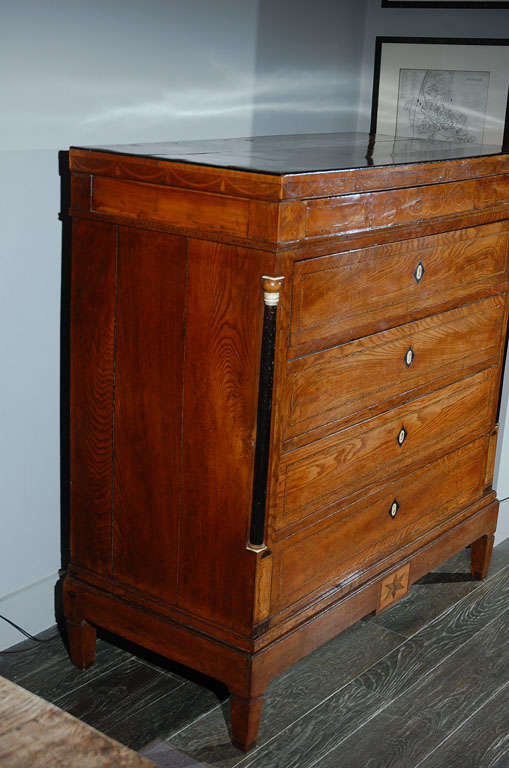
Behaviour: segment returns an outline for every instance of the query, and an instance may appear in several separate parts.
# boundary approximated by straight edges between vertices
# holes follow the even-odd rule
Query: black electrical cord
[[[2,614],[0,614],[0,618],[6,622],[28,639],[41,644],[52,642],[60,636],[58,632],[54,635],[48,638],[39,638],[33,635]],[[34,649],[32,648],[23,648],[25,649],[0,651],[0,655],[4,655],[9,654],[25,652]]]

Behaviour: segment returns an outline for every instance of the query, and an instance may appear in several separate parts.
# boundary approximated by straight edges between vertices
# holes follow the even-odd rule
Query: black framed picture
[[[500,9],[509,8],[509,4],[508,0],[431,0],[382,0],[382,7],[391,8],[453,8],[476,9],[491,9],[496,8]]]
[[[377,37],[376,42],[371,122],[371,133],[385,134],[399,138],[413,138],[479,145],[507,146],[509,113],[508,93],[509,89],[509,39],[412,38],[400,37]]]

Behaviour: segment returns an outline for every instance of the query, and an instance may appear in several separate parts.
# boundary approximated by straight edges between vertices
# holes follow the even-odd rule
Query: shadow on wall
[[[360,93],[360,76],[362,56],[362,41],[367,5],[366,0],[343,0],[334,4],[327,0],[297,0],[291,3],[275,3],[271,0],[259,0],[254,90],[253,135],[347,131],[356,130],[358,108]]]

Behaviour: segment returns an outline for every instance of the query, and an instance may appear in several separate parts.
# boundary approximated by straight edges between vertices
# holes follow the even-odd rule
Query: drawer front
[[[476,207],[482,208],[509,203],[509,174],[506,173],[490,177],[486,177],[478,180],[477,185],[477,196]]]
[[[460,302],[499,292],[505,275],[508,245],[508,233],[502,232],[484,235],[481,227],[469,231],[436,236],[305,260],[296,263],[294,270],[290,338],[291,356],[363,336],[430,314],[432,308],[447,308]]]
[[[337,434],[282,456],[280,470],[275,518],[275,528],[279,529],[329,507],[357,490],[415,466],[422,465],[489,431],[492,420],[492,404],[497,381],[498,367],[492,367],[481,372],[342,431]]]
[[[494,363],[498,358],[503,328],[505,294],[493,297],[389,330],[327,351],[316,353],[288,362],[288,412],[286,423],[285,438],[291,438],[327,424],[333,428],[335,423],[424,385],[428,385],[441,376],[460,378],[464,369],[470,366]]]
[[[275,575],[272,600],[274,608],[281,608],[322,586],[327,587],[332,579],[337,582],[349,574],[369,565],[384,555],[418,538],[451,515],[480,498],[482,494],[488,437],[483,437],[411,473],[385,485],[343,509],[318,530],[306,529],[297,541],[293,536],[281,542],[275,549]]]
[[[467,180],[460,182],[420,186],[412,188],[374,192],[370,194],[355,194],[309,201],[307,205],[306,226],[306,236],[311,237],[327,236],[335,233],[398,225],[439,217],[472,211],[478,198],[476,182]]]

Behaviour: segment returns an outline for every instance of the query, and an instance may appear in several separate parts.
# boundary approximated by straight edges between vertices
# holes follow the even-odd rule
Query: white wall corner
[[[499,544],[505,539],[509,537],[509,499],[506,499],[500,503],[499,513],[497,529],[495,539],[495,544]]]
[[[509,354],[506,361],[501,398],[499,418],[499,431],[497,443],[497,449],[494,478],[494,485],[499,499],[503,500],[509,498],[509,389]]]
[[[58,580],[58,574],[55,573],[14,592],[0,598],[0,613],[19,625],[32,634],[36,634],[55,624],[55,586]],[[22,634],[12,627],[6,622],[0,619],[0,650],[3,650],[25,639]]]

